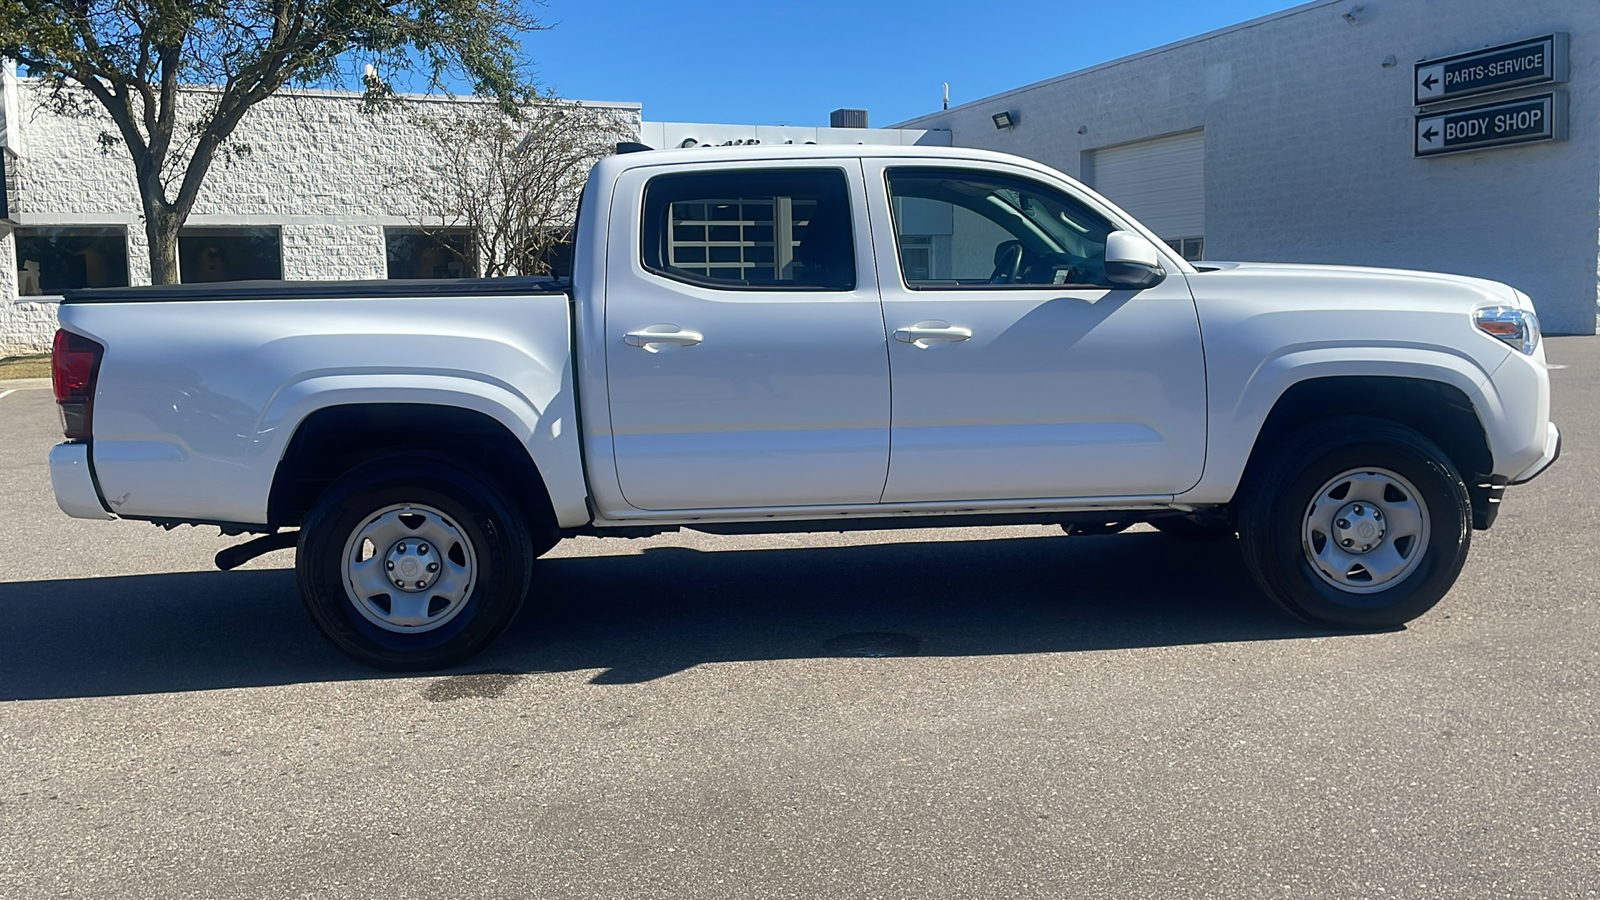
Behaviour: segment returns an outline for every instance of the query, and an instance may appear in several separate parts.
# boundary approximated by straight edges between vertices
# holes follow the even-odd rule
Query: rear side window
[[[669,278],[703,286],[739,290],[849,291],[855,288],[856,268],[847,178],[839,169],[779,169],[660,175],[648,181],[644,194],[643,263],[647,269]]]

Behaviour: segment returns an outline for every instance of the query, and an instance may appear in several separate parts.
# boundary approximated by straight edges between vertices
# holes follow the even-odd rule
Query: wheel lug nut
[[[425,587],[425,582],[420,580],[416,582],[416,586],[419,590]]]
[[[1353,546],[1353,539],[1345,538],[1342,542],[1342,546],[1349,548]]]
[[[404,584],[401,580],[397,579],[393,583],[398,587],[403,588]]]
[[[438,570],[439,564],[431,562],[427,564],[427,570],[430,572],[434,572]]]
[[[1339,519],[1336,523],[1337,527],[1346,529],[1350,527],[1349,521],[1345,519]]]
[[[1353,513],[1359,516],[1364,514],[1364,508],[1360,505],[1355,505],[1353,508]]]
[[[1375,520],[1382,518],[1382,514],[1380,510],[1374,509],[1372,515]]]
[[[424,544],[419,544],[417,550],[418,555],[426,555],[428,552],[428,545]]]
[[[390,570],[394,570],[394,564],[392,560],[386,562],[386,568]]]
[[[404,554],[406,551],[406,545],[402,542],[397,545],[396,549],[398,553]]]

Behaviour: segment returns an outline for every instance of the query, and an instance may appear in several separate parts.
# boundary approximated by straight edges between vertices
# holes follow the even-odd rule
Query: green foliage
[[[46,79],[56,111],[80,115],[91,109],[84,95],[109,114],[116,128],[99,139],[104,150],[123,144],[134,163],[152,246],[152,273],[158,283],[176,279],[176,261],[165,259],[170,241],[187,216],[213,160],[249,151],[224,147],[248,109],[285,86],[340,86],[362,83],[371,102],[395,97],[394,80],[420,74],[432,90],[462,81],[512,115],[536,95],[521,56],[520,37],[543,27],[520,0],[204,0],[195,3],[176,0],[0,0],[0,56],[20,61],[28,73]],[[205,85],[209,91],[179,90],[183,85]]]

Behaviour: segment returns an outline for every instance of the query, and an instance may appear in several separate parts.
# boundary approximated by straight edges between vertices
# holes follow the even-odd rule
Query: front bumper
[[[1547,424],[1547,432],[1543,454],[1536,462],[1510,480],[1510,484],[1517,485],[1527,483],[1544,471],[1558,459],[1561,451],[1562,439],[1558,428],[1553,422]]]
[[[89,446],[81,443],[62,443],[53,447],[49,455],[49,463],[52,486],[59,508],[68,515],[75,518],[109,520],[116,518],[101,502],[89,464]]]

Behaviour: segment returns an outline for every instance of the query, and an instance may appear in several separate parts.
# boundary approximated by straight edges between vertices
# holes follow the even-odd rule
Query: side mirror
[[[1106,241],[1105,270],[1107,279],[1118,286],[1140,289],[1154,287],[1164,280],[1167,273],[1162,265],[1156,248],[1145,237],[1129,231],[1116,231],[1109,234]]]

